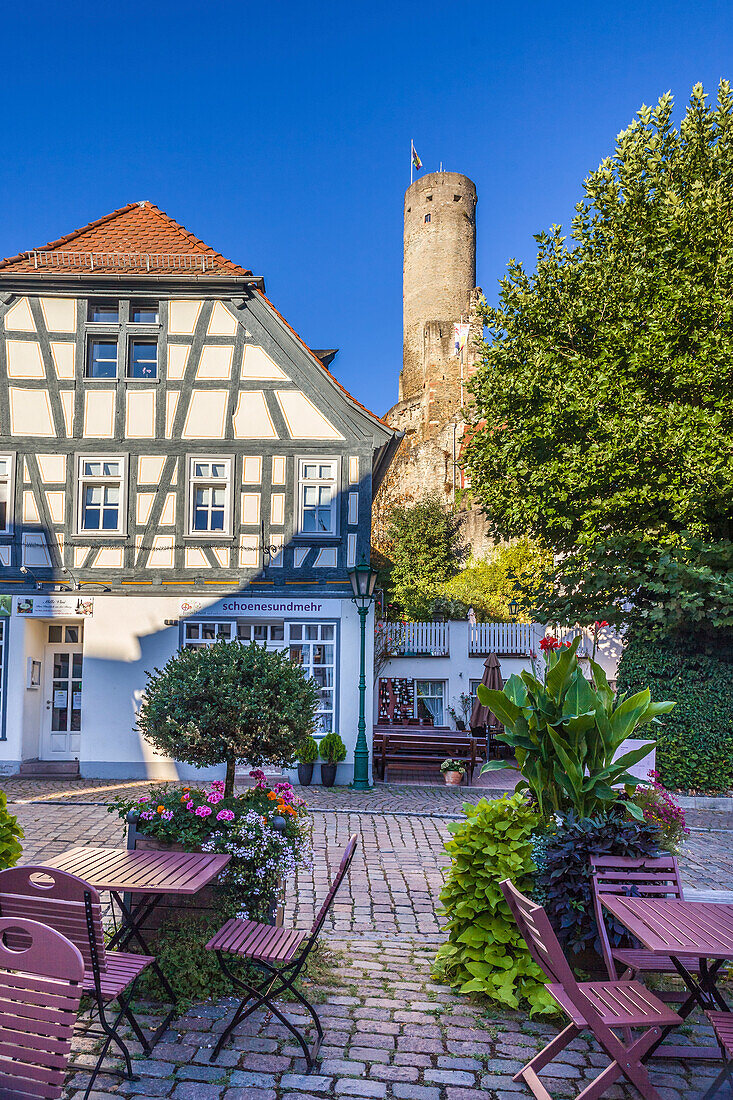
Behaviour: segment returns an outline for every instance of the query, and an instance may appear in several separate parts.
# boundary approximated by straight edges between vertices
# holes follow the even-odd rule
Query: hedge
[[[729,635],[678,634],[655,638],[639,631],[628,636],[618,671],[618,691],[632,693],[649,686],[653,698],[675,700],[677,705],[670,715],[664,716],[657,747],[656,766],[663,784],[671,789],[711,793],[725,792],[733,786],[733,638]]]

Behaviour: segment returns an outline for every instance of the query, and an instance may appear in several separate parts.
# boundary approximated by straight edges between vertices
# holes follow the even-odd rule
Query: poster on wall
[[[88,617],[93,615],[94,597],[80,597],[64,594],[45,594],[40,596],[16,597],[16,615],[30,617],[50,618],[57,617]]]
[[[10,616],[12,609],[12,597],[9,595],[0,595],[0,616]]]

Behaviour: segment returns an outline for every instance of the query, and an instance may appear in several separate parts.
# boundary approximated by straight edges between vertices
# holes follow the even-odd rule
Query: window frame
[[[439,678],[421,677],[414,677],[414,709],[413,713],[415,718],[419,718],[418,709],[418,703],[419,699],[418,690],[418,684],[441,685],[441,703],[442,719],[440,723],[433,722],[434,727],[439,728],[446,725],[447,703],[447,699],[448,695],[447,690],[448,685],[447,680]],[[423,698],[438,698],[438,696],[427,693],[423,693]],[[431,717],[433,717],[428,708],[426,708]]]
[[[109,383],[118,381],[120,376],[120,344],[119,333],[104,334],[106,333],[89,333],[87,337],[86,354],[84,368],[84,381]],[[115,361],[115,374],[110,376],[95,375],[91,373],[92,361],[92,348],[95,343],[114,343],[117,349]]]
[[[296,461],[295,496],[294,533],[297,538],[311,542],[332,541],[340,539],[341,525],[340,511],[341,489],[341,455],[324,455],[322,456],[297,456]],[[303,467],[309,464],[333,464],[334,476],[331,482],[333,486],[333,495],[331,500],[332,528],[329,532],[307,531],[303,528],[304,510],[304,491],[306,484],[302,475]],[[307,483],[322,485],[325,480],[320,478]]]
[[[0,528],[0,538],[12,536],[15,528],[14,519],[15,489],[16,459],[16,452],[2,451],[0,454],[0,459],[7,459],[9,463],[9,469],[7,477],[8,492],[7,503],[6,524],[4,528]],[[5,480],[0,475],[0,484]]]
[[[76,535],[85,538],[127,538],[128,528],[128,456],[123,454],[100,454],[95,452],[91,454],[77,454],[76,459],[75,483],[76,501]],[[105,485],[114,481],[119,483],[118,524],[117,529],[87,529],[83,527],[84,501],[84,487],[86,483]],[[117,478],[110,475],[83,475],[83,463],[96,461],[103,462],[120,462],[120,473]]]
[[[186,458],[186,514],[185,539],[229,540],[233,539],[233,515],[235,459],[233,455],[188,454]],[[228,467],[228,476],[222,480],[225,486],[224,527],[223,531],[195,531],[194,526],[194,495],[195,487],[197,483],[213,485],[212,478],[195,478],[192,473],[195,462],[226,463]]]
[[[87,324],[96,325],[119,325],[121,320],[120,299],[90,298],[87,301],[87,309],[86,320]],[[115,320],[105,319],[96,319],[91,316],[94,307],[111,306],[113,302],[116,302],[116,310],[117,316]]]
[[[156,336],[133,333],[128,336],[127,345],[126,368],[125,377],[127,381],[138,382],[151,382],[159,380],[160,353],[159,342]],[[132,348],[136,344],[149,346],[155,348],[155,374],[148,376],[137,376],[131,373],[133,362]]]
[[[160,325],[160,300],[139,300],[131,299],[129,303],[129,323],[131,326]],[[149,308],[155,306],[155,312],[156,316],[155,320],[136,320],[133,315],[135,310]]]

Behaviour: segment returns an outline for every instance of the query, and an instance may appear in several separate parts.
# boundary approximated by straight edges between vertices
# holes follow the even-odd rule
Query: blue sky
[[[534,258],[533,233],[570,217],[585,175],[594,169],[638,108],[671,88],[681,110],[696,80],[713,93],[721,76],[733,77],[733,4],[719,0],[592,3],[401,2],[301,3],[279,0],[257,5],[222,0],[110,4],[40,0],[3,10],[3,109],[0,119],[0,255],[10,255],[57,237],[132,200],[149,199],[234,260],[265,276],[268,295],[312,347],[340,347],[332,369],[355,396],[381,414],[395,401],[401,356],[401,197],[408,183],[411,136],[428,171],[443,167],[471,175],[478,187],[478,280],[491,301],[509,257]]]

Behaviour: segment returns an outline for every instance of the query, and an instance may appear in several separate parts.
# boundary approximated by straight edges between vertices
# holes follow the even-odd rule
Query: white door
[[[41,760],[63,760],[78,757],[80,749],[82,702],[82,645],[58,644],[46,646],[45,663],[45,691],[42,716]]]

